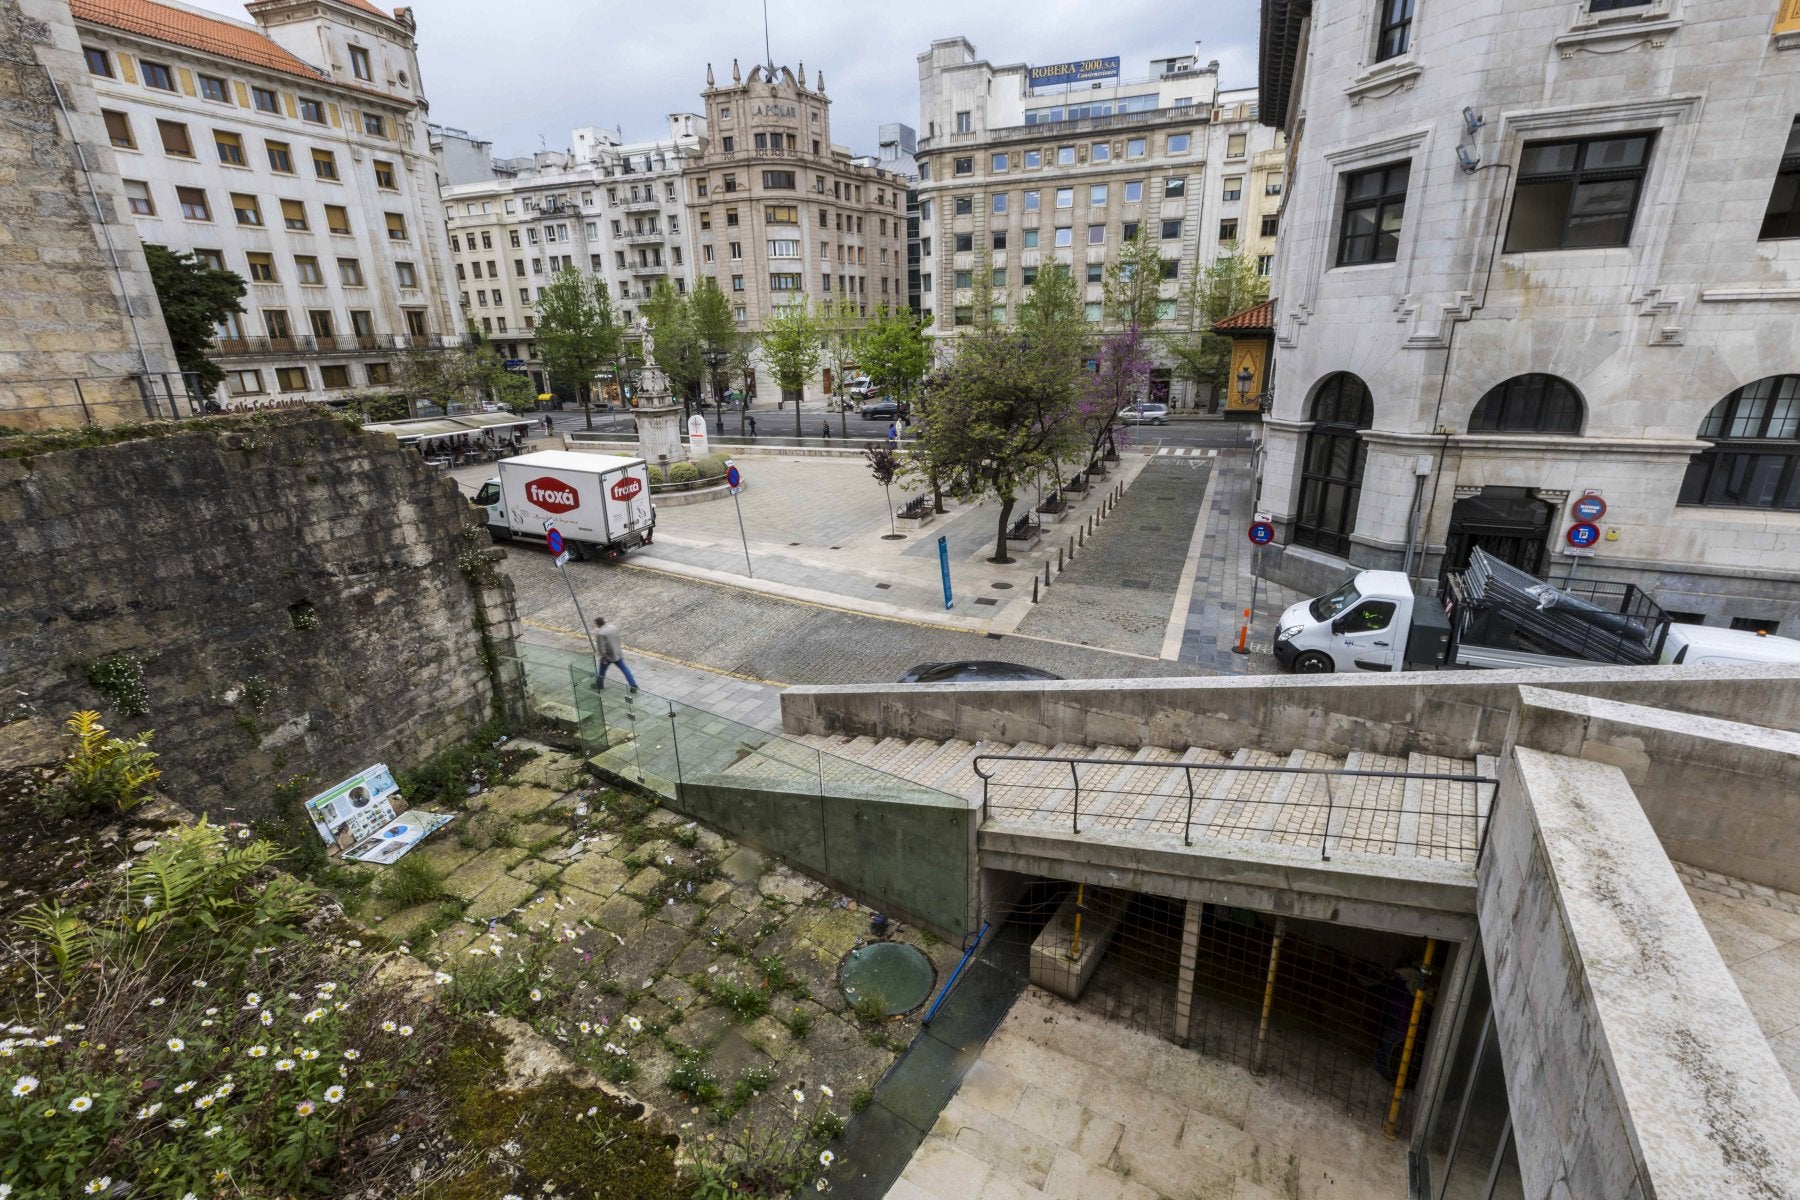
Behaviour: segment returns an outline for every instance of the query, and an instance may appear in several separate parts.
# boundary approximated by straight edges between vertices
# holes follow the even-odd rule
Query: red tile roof
[[[1276,299],[1271,299],[1221,319],[1213,324],[1212,330],[1226,332],[1272,332]]]
[[[329,76],[279,46],[259,32],[224,20],[200,15],[147,0],[70,0],[71,14],[77,19],[313,80],[325,80]]]

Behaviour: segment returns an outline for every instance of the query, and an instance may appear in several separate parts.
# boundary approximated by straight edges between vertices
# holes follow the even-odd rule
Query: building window
[[[772,205],[765,207],[765,222],[772,224],[788,224],[797,225],[800,221],[800,211],[797,205]]]
[[[385,117],[380,114],[364,112],[362,116],[362,122],[365,134],[383,138],[387,138],[387,129]]]
[[[797,188],[796,173],[792,171],[771,171],[765,170],[762,174],[762,184],[765,189],[774,189],[793,190]]]
[[[124,113],[110,110],[102,110],[103,119],[112,145],[117,148],[128,149],[135,149],[136,145],[128,117]]]
[[[325,124],[325,110],[322,101],[302,97],[298,101],[298,106],[301,119],[310,123]]]
[[[214,249],[197,249],[192,252],[197,260],[208,269],[220,271],[225,270],[225,261],[221,251]]]
[[[1526,374],[1511,378],[1489,390],[1476,404],[1469,421],[1469,432],[1503,433],[1580,434],[1585,406],[1572,387],[1559,377],[1543,374]]]
[[[965,195],[954,197],[953,213],[958,216],[972,214],[973,208],[973,197]]]
[[[368,385],[387,385],[391,380],[390,364],[386,362],[365,363],[365,372]]]
[[[745,290],[744,276],[740,275],[733,275],[731,278],[731,291],[740,293]]]
[[[339,235],[348,235],[352,233],[346,207],[327,204],[324,208],[328,232]]]
[[[1165,280],[1174,280],[1178,278],[1179,272],[1179,261],[1175,259],[1160,259],[1160,279]]]
[[[1040,231],[1035,229],[1022,230],[1022,248],[1027,249],[1035,249],[1039,247],[1039,235]]]
[[[1256,269],[1259,276],[1266,278],[1271,274],[1274,256],[1270,254],[1257,255]]]
[[[1056,209],[1068,209],[1073,207],[1074,188],[1060,188],[1056,190],[1055,205]]]
[[[1375,58],[1378,62],[1404,55],[1409,47],[1414,5],[1414,0],[1379,0],[1379,23]]]
[[[733,152],[735,148],[735,138],[731,135],[726,135],[721,138],[722,150],[727,153]]]
[[[308,315],[310,328],[314,336],[320,339],[330,339],[334,337],[332,314],[329,310],[309,310]]]
[[[214,137],[216,150],[220,163],[241,167],[247,165],[244,149],[240,135],[234,132],[214,130]]]
[[[991,198],[992,214],[1005,214],[1008,210],[1008,193],[994,193]]]
[[[204,99],[217,102],[229,103],[229,97],[226,82],[223,78],[201,74],[197,76],[200,94]]]
[[[374,159],[373,168],[375,178],[378,188],[385,190],[397,190],[397,183],[393,163]]]
[[[802,287],[802,279],[799,273],[774,273],[769,276],[771,290],[776,292],[789,291],[800,291]]]
[[[1260,225],[1260,236],[1264,238],[1276,237],[1278,232],[1279,217],[1275,215],[1266,215],[1261,218]]]
[[[388,212],[384,214],[387,233],[390,240],[397,241],[408,240],[404,214]]]
[[[1408,161],[1346,175],[1339,244],[1336,262],[1338,266],[1396,261],[1411,165]]]
[[[1156,304],[1155,319],[1159,321],[1165,321],[1174,320],[1177,315],[1177,301],[1173,299],[1159,299]]]
[[[155,210],[147,184],[141,181],[123,180],[124,186],[130,210],[134,215],[155,216]]]
[[[239,225],[261,227],[263,223],[258,199],[254,195],[234,193],[230,197],[235,219]]]
[[[1221,199],[1227,202],[1240,200],[1242,194],[1243,176],[1225,176],[1223,180]]]
[[[1185,154],[1189,152],[1191,144],[1191,135],[1187,133],[1168,134],[1167,143],[1167,153],[1172,154]]]
[[[351,386],[348,366],[342,364],[322,365],[320,369],[322,387],[326,389],[344,389]]]
[[[1084,319],[1091,323],[1097,323],[1102,320],[1103,312],[1103,306],[1101,302],[1086,302],[1084,306]]]
[[[261,373],[257,370],[241,370],[228,372],[227,381],[229,393],[237,396],[263,394],[264,388]]]
[[[259,111],[276,115],[280,115],[280,109],[279,98],[273,90],[252,86],[251,91],[253,106]]]
[[[295,256],[295,263],[298,282],[303,285],[314,286],[323,286],[324,281],[317,258],[313,256]]]
[[[265,142],[266,154],[272,171],[283,174],[294,174],[294,169],[290,148],[286,143],[271,141]]]
[[[954,113],[955,133],[967,133],[972,131],[972,113],[969,109]]]
[[[360,287],[365,286],[365,280],[358,260],[353,258],[341,258],[337,260],[341,283],[348,287]]]
[[[1129,181],[1123,184],[1123,200],[1127,203],[1141,202],[1143,198],[1143,181]]]
[[[285,393],[300,392],[306,391],[310,385],[308,375],[305,367],[278,367],[275,371],[278,390]]]
[[[1615,11],[1635,7],[1640,7],[1648,4],[1651,0],[1589,0],[1588,10],[1593,13]]]
[[[1177,240],[1181,238],[1183,223],[1181,219],[1166,219],[1161,222],[1161,239],[1166,240]]]
[[[991,157],[991,171],[996,172],[1003,172],[1008,170],[1009,160],[1007,153],[994,153]]]
[[[1054,245],[1058,247],[1068,247],[1072,246],[1072,230],[1067,227],[1055,229]]]
[[[403,309],[408,334],[416,338],[426,337],[429,333],[428,318],[426,310],[422,309]],[[410,264],[396,264],[403,266],[410,266]],[[403,286],[407,286],[403,280]]]
[[[1705,506],[1800,510],[1800,388],[1800,374],[1766,377],[1735,390],[1709,412],[1696,436],[1713,444],[1692,458],[1680,493],[1679,503]]]
[[[734,241],[728,243],[728,255],[730,259],[736,261],[742,259],[741,243]]]
[[[1024,153],[1023,159],[1024,161],[1024,167],[1028,169],[1035,169],[1041,167],[1042,163],[1042,152],[1038,150],[1029,150]]]
[[[1185,177],[1171,177],[1164,180],[1164,192],[1165,198],[1185,197]],[[1227,180],[1227,187],[1230,187],[1230,180]],[[1227,195],[1226,199],[1235,198]]]
[[[1508,252],[1628,245],[1654,134],[1642,133],[1524,145],[1504,249]]]
[[[88,70],[94,75],[111,78],[114,74],[108,54],[105,50],[84,46],[83,50]]]
[[[769,258],[800,258],[800,241],[796,239],[772,239],[767,242]]]
[[[1233,243],[1238,240],[1239,232],[1239,223],[1237,219],[1232,218],[1219,221],[1218,240],[1225,243]]]
[[[953,169],[953,174],[957,176],[970,175],[973,171],[973,157],[959,157],[954,160]]]
[[[368,49],[356,46],[349,46],[349,55],[353,74],[359,79],[366,81],[373,81],[372,65]]]
[[[1790,127],[1775,181],[1759,233],[1759,240],[1774,240],[1800,237],[1800,118],[1796,118]]]
[[[181,212],[184,219],[198,221],[211,221],[210,211],[206,195],[202,188],[177,187],[177,194]]]
[[[1372,400],[1364,382],[1352,373],[1338,373],[1325,378],[1314,398],[1311,416],[1313,426],[1306,438],[1302,462],[1300,494],[1292,541],[1339,556],[1346,554],[1355,524],[1367,449],[1358,432],[1372,426]]]
[[[317,178],[335,181],[339,178],[333,152],[325,150],[313,149],[312,154],[312,160]]]
[[[1101,224],[1090,224],[1087,228],[1087,245],[1103,245],[1105,241],[1105,226]]]
[[[954,250],[960,252],[968,252],[973,250],[973,235],[966,233],[954,235]]]
[[[1138,238],[1141,226],[1139,222],[1124,222],[1122,226],[1122,242],[1132,242]]]
[[[1104,281],[1105,267],[1103,263],[1093,262],[1086,265],[1086,283],[1100,283]]]
[[[309,227],[303,202],[283,199],[280,202],[283,215],[284,225],[288,230],[306,231]]]
[[[174,92],[176,87],[171,69],[163,64],[140,60],[140,64],[145,85],[154,89]]]
[[[1108,185],[1102,184],[1090,185],[1090,197],[1089,202],[1090,206],[1105,206],[1108,198]]]
[[[246,257],[250,279],[254,282],[265,283],[277,282],[273,258],[271,254],[256,252],[247,252]]]
[[[1246,155],[1247,135],[1242,133],[1228,134],[1226,156],[1228,158],[1241,158]]]

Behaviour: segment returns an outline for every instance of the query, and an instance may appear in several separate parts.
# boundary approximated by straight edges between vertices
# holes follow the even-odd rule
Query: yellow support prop
[[[1390,1140],[1397,1140],[1397,1124],[1407,1078],[1421,1020],[1425,994],[1422,976],[1421,985],[1415,991],[1412,1009],[1389,1109],[1382,1133]],[[1435,954],[1435,939],[1427,939],[1422,965],[1423,972],[1428,973]]]
[[[1078,887],[1071,944],[1067,954],[1068,961],[1078,962],[1080,946],[1082,915],[1084,908],[1084,883],[1078,883]]]

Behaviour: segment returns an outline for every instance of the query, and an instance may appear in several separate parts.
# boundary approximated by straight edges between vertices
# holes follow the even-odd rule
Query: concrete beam
[[[1480,920],[1524,1190],[1530,1196],[1787,1198],[1800,1195],[1800,1104],[1620,770],[1616,767],[1521,747],[1509,754],[1480,875]]]
[[[1784,890],[1800,890],[1800,733],[1533,687],[1522,687],[1512,738],[1520,746],[1616,766],[1624,774],[1667,853],[1676,860]]]
[[[1402,871],[1344,858],[1321,864],[1316,856],[1242,841],[1197,840],[1194,848],[1167,847],[1139,842],[1099,841],[1066,835],[988,828],[979,831],[980,863],[988,868],[1200,902],[1247,908],[1267,913],[1461,942],[1474,936],[1475,879],[1470,868],[1410,859]]]

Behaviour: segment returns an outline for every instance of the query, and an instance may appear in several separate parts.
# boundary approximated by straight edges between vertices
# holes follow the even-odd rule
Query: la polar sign
[[[643,488],[642,480],[634,476],[625,476],[613,484],[609,490],[613,499],[622,502],[628,501],[640,494]]]
[[[553,477],[546,476],[531,480],[525,486],[526,496],[530,503],[545,511],[558,514],[570,512],[579,507],[579,495],[575,488],[563,480]]]

